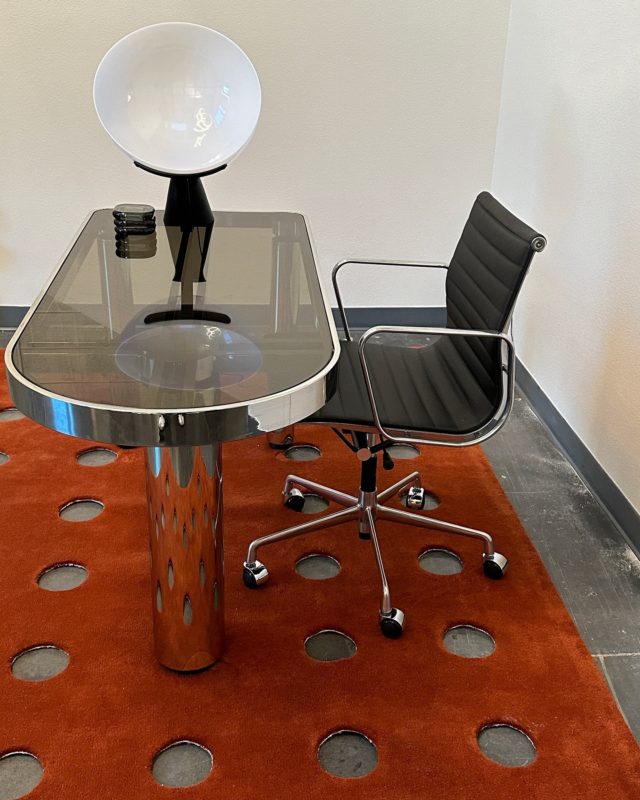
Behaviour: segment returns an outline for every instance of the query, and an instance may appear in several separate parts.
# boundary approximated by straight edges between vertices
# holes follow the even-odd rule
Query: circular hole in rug
[[[306,639],[304,644],[307,655],[316,660],[326,662],[342,660],[353,657],[357,651],[357,647],[355,641],[345,634],[339,631],[332,629],[324,629],[310,636]]]
[[[386,448],[392,459],[404,460],[417,458],[420,454],[420,452],[418,448],[412,445],[397,443],[399,444],[394,444]]]
[[[53,645],[36,645],[21,652],[12,659],[11,671],[15,678],[24,681],[38,682],[48,680],[64,671],[69,663],[69,653]]]
[[[101,514],[104,509],[103,503],[97,500],[91,499],[77,499],[69,502],[61,507],[59,513],[60,517],[68,521],[89,521]]]
[[[482,727],[477,736],[478,745],[485,756],[491,760],[501,765],[511,767],[520,767],[527,766],[536,759],[536,747],[528,735],[518,728],[512,725],[504,723],[498,723]]]
[[[410,508],[410,510],[419,512],[421,510],[432,510],[436,508],[440,505],[440,501],[437,496],[425,490],[425,500],[423,509],[418,509]],[[400,496],[400,501],[401,505],[407,508],[407,492],[403,491]]]
[[[112,462],[117,459],[117,453],[107,448],[92,448],[78,453],[76,457],[79,464],[85,466],[94,467],[103,466]]]
[[[0,422],[6,422],[15,421],[20,419],[24,419],[24,415],[14,407],[9,407],[11,408],[0,409]]]
[[[304,493],[304,505],[301,511],[306,514],[316,514],[325,511],[329,505],[328,501],[316,494],[310,493],[308,494]]]
[[[60,563],[46,568],[40,575],[37,580],[38,585],[42,588],[49,591],[65,591],[73,589],[81,585],[88,578],[88,572],[86,568],[78,564],[72,563]]]
[[[40,783],[44,771],[42,765],[36,756],[24,751],[13,751],[0,756],[0,799],[5,800],[16,800],[23,797],[29,793]]]
[[[466,624],[454,625],[446,631],[443,637],[444,644],[448,651],[458,656],[469,658],[486,658],[494,652],[496,646],[495,641],[489,633],[478,627]]]
[[[9,455],[1,451],[0,452],[0,465],[4,464],[5,463],[9,460]]]
[[[340,562],[335,558],[327,554],[315,553],[303,556],[296,562],[295,569],[298,574],[305,578],[313,580],[323,580],[332,578],[338,575],[341,570]]]
[[[463,568],[463,563],[461,558],[453,552],[443,548],[429,548],[418,557],[418,563],[423,570],[432,574],[441,575],[452,575],[462,572]]]
[[[288,447],[284,452],[284,456],[288,459],[296,461],[312,461],[321,458],[321,451],[318,447],[311,445],[298,444]]]
[[[173,743],[159,751],[153,759],[152,768],[153,777],[160,785],[174,787],[184,787],[196,785],[205,780],[212,770],[213,764],[213,755],[208,749],[197,743],[186,740],[182,740]]]
[[[340,730],[326,737],[320,744],[317,755],[319,763],[324,770],[335,777],[348,778],[364,777],[372,772],[377,765],[378,761],[377,749],[371,739],[359,732],[350,730]]]

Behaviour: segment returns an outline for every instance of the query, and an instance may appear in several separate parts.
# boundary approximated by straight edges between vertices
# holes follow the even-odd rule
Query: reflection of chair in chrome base
[[[483,543],[483,571],[488,578],[501,579],[507,567],[507,559],[495,550],[490,533],[433,517],[384,505],[406,488],[408,507],[423,509],[425,497],[419,473],[414,472],[379,493],[377,489],[377,455],[382,452],[389,467],[388,447],[397,442],[461,447],[480,443],[498,431],[507,419],[513,403],[515,350],[508,333],[513,307],[534,254],[544,248],[546,240],[514,216],[485,191],[476,200],[450,265],[409,262],[343,261],[334,270],[334,283],[347,339],[342,342],[335,396],[319,411],[305,421],[331,426],[361,461],[360,487],[357,497],[294,475],[287,476],[284,488],[285,504],[295,510],[303,509],[305,489],[345,508],[252,541],[248,549],[243,575],[245,585],[251,589],[263,585],[269,577],[266,567],[256,557],[260,547],[355,519],[361,537],[371,539],[382,584],[382,598],[379,616],[381,630],[388,638],[399,638],[404,628],[404,612],[392,605],[376,528],[376,519],[430,528],[477,539]],[[446,268],[447,328],[373,327],[357,343],[352,341],[337,284],[337,275],[342,266],[353,263]]]

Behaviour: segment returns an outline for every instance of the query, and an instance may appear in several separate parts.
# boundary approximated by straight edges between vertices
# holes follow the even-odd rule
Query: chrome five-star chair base
[[[257,552],[262,546],[340,524],[353,519],[357,522],[360,538],[371,540],[382,585],[382,596],[379,617],[380,630],[388,638],[400,638],[404,627],[404,612],[392,605],[375,523],[378,519],[441,530],[482,540],[484,548],[483,565],[485,576],[494,579],[501,579],[507,567],[507,559],[495,551],[492,538],[489,533],[448,522],[421,514],[388,507],[384,503],[407,488],[407,507],[420,509],[424,507],[425,495],[419,472],[413,472],[383,491],[377,492],[375,481],[377,456],[373,455],[362,463],[361,486],[357,497],[295,475],[289,475],[286,479],[283,492],[287,507],[301,512],[305,499],[305,493],[314,494],[343,506],[342,510],[323,515],[301,524],[255,539],[249,546],[243,572],[243,582],[248,588],[255,589],[265,584],[269,576],[266,566],[256,558]],[[367,444],[374,445],[374,437],[370,435]]]

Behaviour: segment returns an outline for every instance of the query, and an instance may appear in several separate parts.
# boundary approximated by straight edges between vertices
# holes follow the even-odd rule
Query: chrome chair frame
[[[418,513],[387,507],[385,503],[409,486],[422,491],[422,479],[416,470],[379,493],[375,484],[376,456],[386,442],[461,447],[480,443],[498,431],[505,423],[513,404],[515,380],[515,346],[509,334],[511,323],[510,317],[501,332],[452,328],[400,326],[375,326],[368,329],[359,340],[359,355],[375,426],[348,425],[355,446],[357,431],[366,435],[366,446],[358,446],[357,456],[360,461],[370,463],[374,483],[365,490],[361,488],[357,497],[293,474],[287,476],[283,491],[284,497],[304,502],[303,489],[344,507],[342,510],[325,514],[301,524],[257,538],[250,543],[244,565],[243,579],[248,588],[255,588],[267,582],[269,574],[264,564],[257,559],[257,552],[263,546],[343,523],[352,519],[357,520],[360,537],[371,539],[382,588],[379,618],[381,630],[388,638],[399,638],[404,626],[404,613],[392,605],[389,586],[385,572],[375,522],[380,519],[429,528],[478,539],[483,542],[483,569],[488,578],[501,578],[508,565],[507,559],[495,550],[493,539],[489,533]],[[467,434],[436,434],[430,437],[411,435],[409,431],[385,428],[380,419],[366,357],[366,347],[370,338],[380,333],[425,335],[430,336],[459,336],[498,339],[502,342],[501,352],[503,389],[502,402],[496,413],[482,428]],[[397,266],[448,270],[448,264],[436,262],[347,259],[337,263],[332,272],[332,281],[346,338],[352,339],[338,283],[338,273],[347,265]],[[534,250],[541,251],[547,243],[541,235],[532,244]]]

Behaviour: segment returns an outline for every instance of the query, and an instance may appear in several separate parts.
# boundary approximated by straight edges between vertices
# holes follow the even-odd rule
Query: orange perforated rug
[[[157,665],[152,653],[151,607],[142,451],[120,450],[114,463],[98,468],[80,467],[75,456],[89,444],[53,433],[24,419],[0,424],[0,449],[11,458],[0,466],[0,656],[0,754],[23,750],[38,757],[45,773],[29,797],[74,799],[217,798],[227,800],[306,798],[477,800],[501,798],[630,799],[640,797],[640,753],[538,557],[479,448],[425,450],[417,462],[399,461],[393,473],[381,471],[381,484],[388,484],[416,465],[441,502],[435,514],[494,531],[498,548],[510,556],[510,569],[502,582],[488,581],[482,574],[479,544],[427,531],[380,523],[381,544],[395,603],[408,615],[405,635],[397,642],[381,637],[377,624],[379,587],[372,550],[350,524],[263,550],[272,581],[260,591],[247,591],[241,582],[241,565],[250,538],[301,520],[281,505],[280,490],[292,463],[269,449],[263,437],[224,446],[227,648],[223,661],[206,673],[175,674]],[[377,745],[378,766],[364,778],[338,778],[322,770],[316,755],[320,741],[340,728],[362,732]],[[160,787],[151,773],[152,758],[169,743],[185,739],[199,743],[213,753],[213,768],[204,782],[189,788]],[[323,457],[294,467],[302,474],[355,492],[358,474],[356,459],[325,429],[298,426],[297,438],[318,444]],[[535,744],[538,756],[526,767],[506,767],[489,760],[478,747],[477,732],[488,723],[502,723],[523,729]],[[37,644],[54,644],[70,654],[69,666],[55,677],[38,683],[18,680],[10,671],[13,656]],[[497,649],[487,658],[463,658],[450,653],[443,644],[443,632],[456,623],[468,623],[489,631]],[[329,664],[307,656],[304,639],[324,627],[342,630],[356,641],[356,656]],[[85,565],[89,579],[71,591],[44,591],[36,582],[44,568],[64,561]],[[298,557],[315,549],[332,554],[343,567],[338,577],[323,581],[306,580],[293,570]],[[457,551],[466,566],[458,575],[427,574],[418,566],[418,555],[435,544]],[[96,498],[106,510],[90,522],[69,522],[59,518],[59,508],[74,498]],[[12,405],[4,385],[0,389],[0,408]]]

